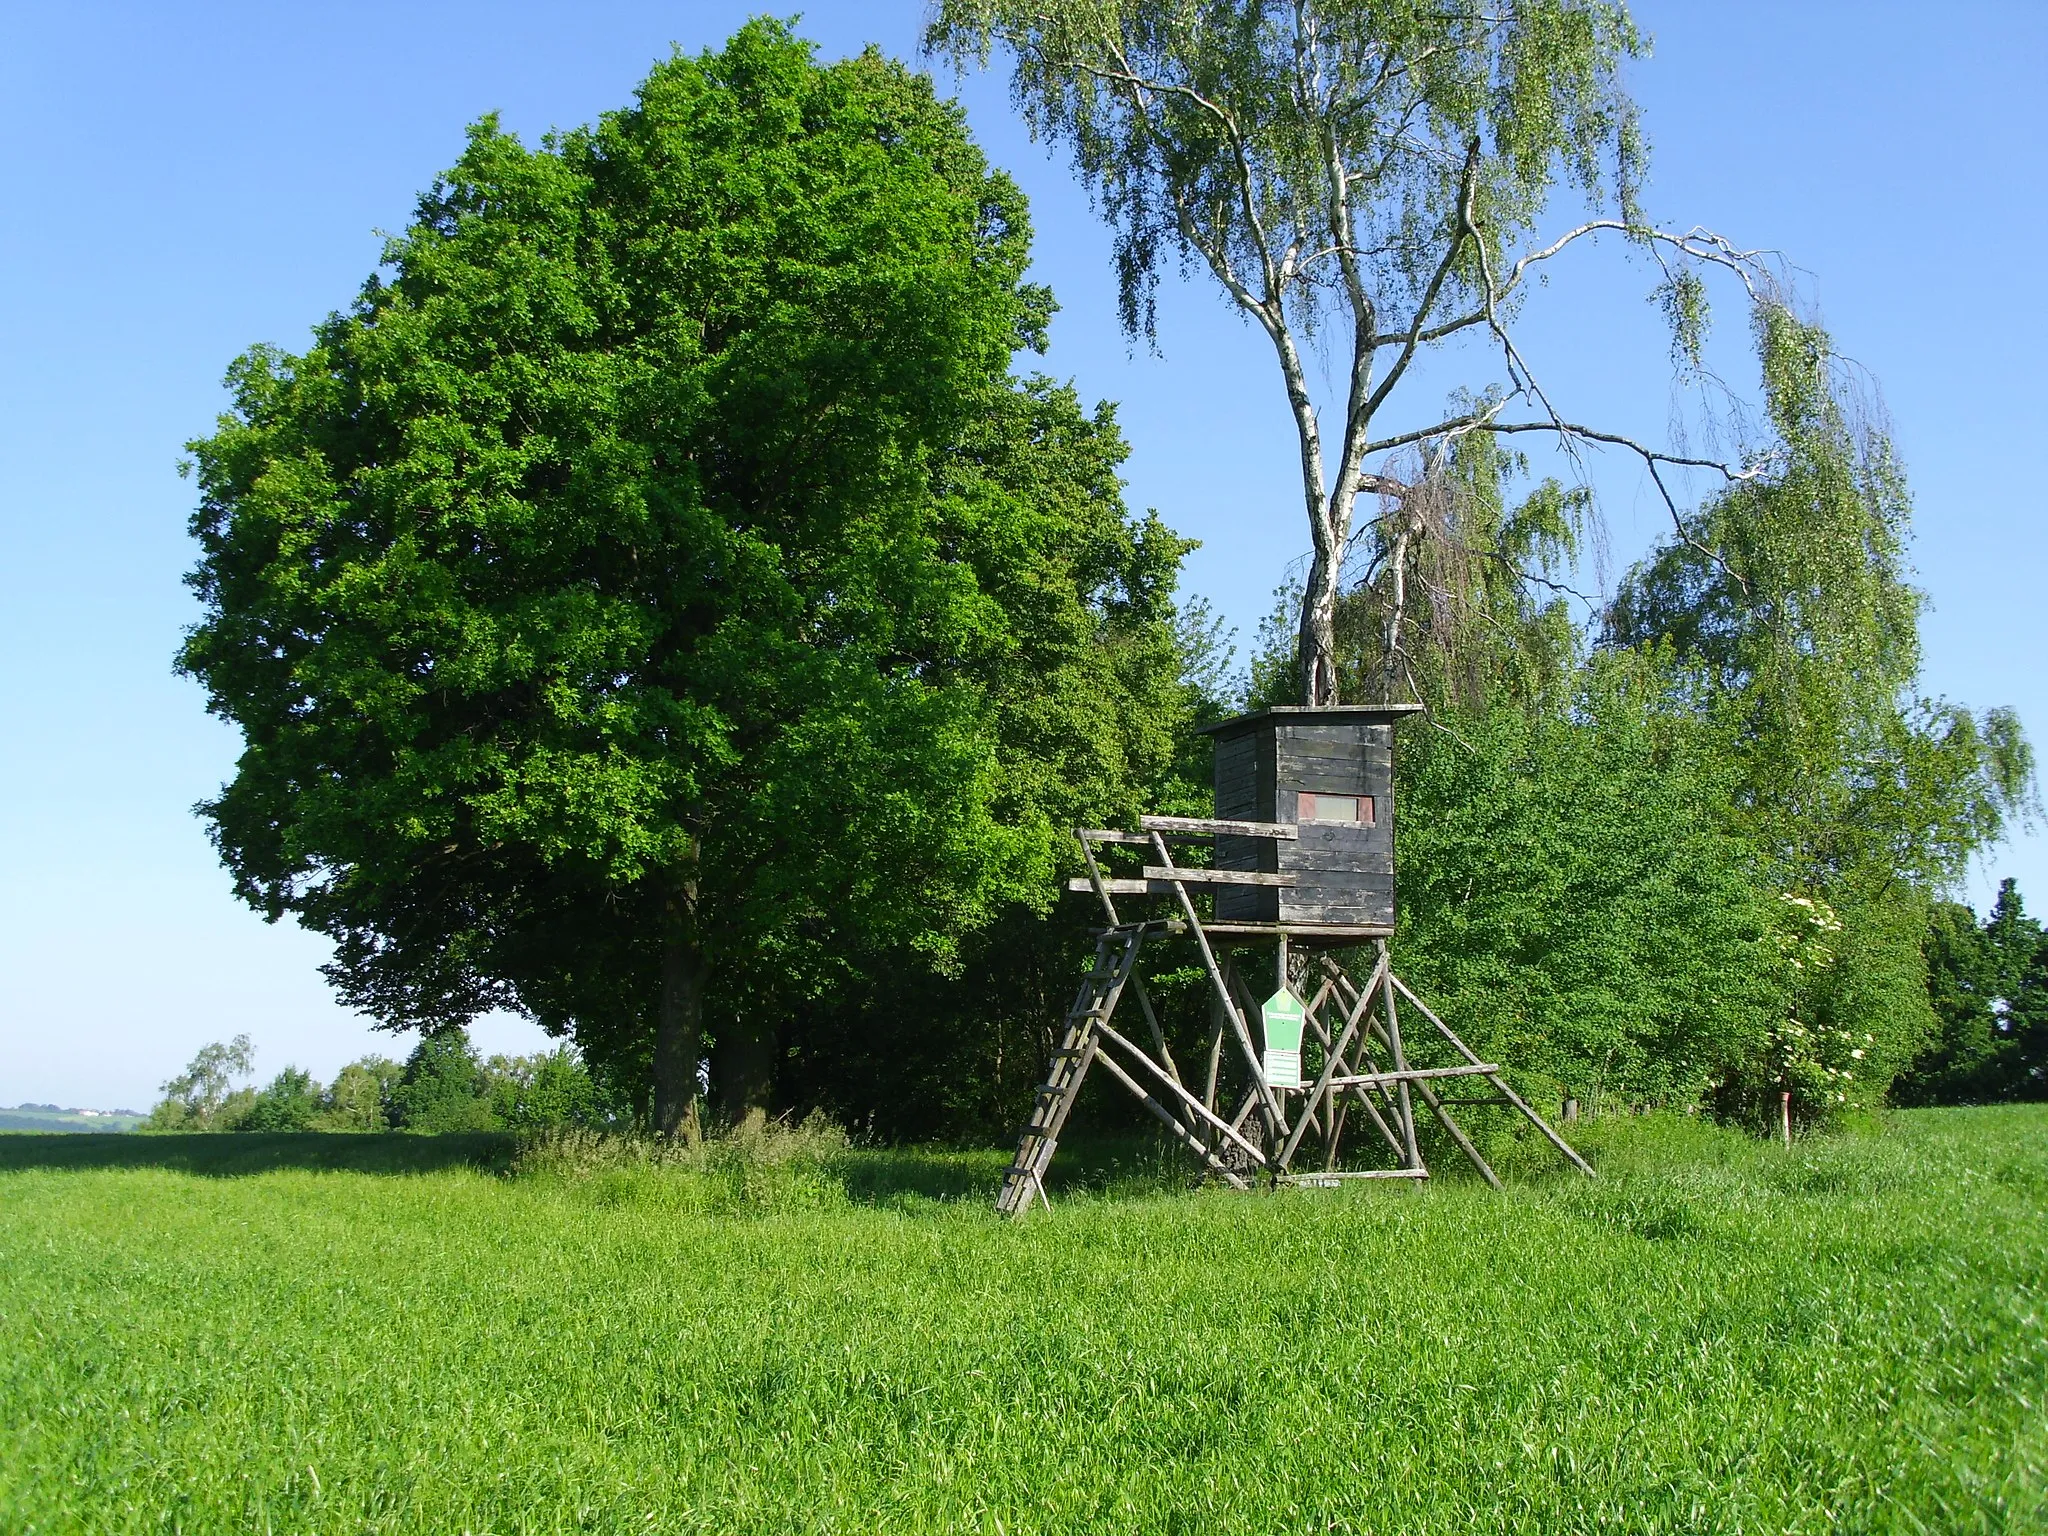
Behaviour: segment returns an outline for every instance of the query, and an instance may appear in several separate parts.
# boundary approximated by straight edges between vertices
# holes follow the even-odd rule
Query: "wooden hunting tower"
[[[1582,1173],[1593,1170],[1508,1083],[1502,1064],[1482,1058],[1395,973],[1389,944],[1395,925],[1393,738],[1395,724],[1420,706],[1275,707],[1207,728],[1215,743],[1215,816],[1140,816],[1137,829],[1076,828],[1086,874],[1068,888],[1095,896],[1105,918],[997,1199],[998,1209],[1015,1216],[1047,1198],[1043,1178],[1082,1083],[1098,1063],[1219,1180],[1233,1187],[1429,1177],[1415,1123],[1418,1100],[1490,1185],[1501,1182],[1450,1111],[1499,1104],[1525,1117]],[[1171,1042],[1137,965],[1144,944],[1190,939],[1210,986],[1211,1022],[1205,1050]],[[1250,984],[1244,951],[1271,943],[1277,991],[1262,1000]],[[1172,900],[1169,915],[1132,919],[1119,913],[1117,897]],[[1343,1140],[1348,1125],[1375,1134],[1362,1155]],[[1135,1000],[1143,1027],[1116,1012],[1127,993]],[[1196,863],[1175,858],[1174,843],[1195,845]],[[1416,1060],[1409,1047],[1418,1042],[1438,1060]]]
[[[1276,707],[1206,728],[1214,740],[1215,811],[1218,819],[1297,825],[1296,840],[1218,836],[1215,846],[1215,868],[1293,876],[1286,886],[1221,886],[1215,896],[1215,918],[1220,923],[1275,923],[1291,928],[1337,927],[1353,938],[1392,934],[1394,919],[1393,731],[1395,724],[1420,706]]]

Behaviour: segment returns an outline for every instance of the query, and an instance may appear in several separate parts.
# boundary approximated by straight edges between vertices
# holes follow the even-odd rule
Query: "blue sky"
[[[247,1031],[264,1077],[291,1062],[325,1077],[364,1050],[406,1048],[332,1003],[318,974],[322,942],[239,908],[190,809],[230,772],[236,743],[169,663],[193,605],[182,587],[192,490],[174,472],[184,441],[210,427],[226,362],[253,341],[299,346],[312,322],[349,299],[418,192],[458,152],[464,124],[490,109],[526,138],[623,104],[653,58],[719,43],[754,7],[721,3],[16,6],[0,42],[0,137],[7,163],[0,245],[0,823],[0,1100],[139,1106],[206,1041]],[[1646,3],[1636,9],[1657,50],[1630,75],[1655,147],[1650,205],[1666,222],[1707,224],[1793,261],[1840,343],[1881,384],[1916,491],[1928,691],[1974,704],[2015,704],[2038,741],[2048,730],[2041,600],[2048,569],[2033,381],[2048,335],[2025,255],[2048,244],[2034,144],[2048,8],[2024,4]],[[1249,638],[1304,539],[1289,426],[1268,352],[1205,285],[1167,286],[1156,357],[1117,334],[1105,236],[1066,170],[1013,121],[1000,75],[957,82],[979,140],[1033,198],[1039,273],[1063,303],[1046,369],[1119,406],[1132,446],[1129,499],[1203,541],[1187,580]],[[1675,410],[1645,271],[1609,249],[1563,274],[1532,304],[1526,335],[1538,366],[1575,416],[1660,438]],[[903,56],[915,47],[921,4],[817,2],[801,25],[829,56],[872,42]],[[1657,535],[1665,514],[1627,464],[1595,461],[1612,578]],[[1996,852],[1971,882],[1976,897],[2009,873],[2048,910],[2048,840],[2027,836]],[[478,1029],[486,1049],[534,1049],[539,1032],[507,1019]],[[1461,375],[1453,357],[1418,382],[1417,408],[1436,403]],[[1739,309],[1723,294],[1724,365],[1742,374]]]

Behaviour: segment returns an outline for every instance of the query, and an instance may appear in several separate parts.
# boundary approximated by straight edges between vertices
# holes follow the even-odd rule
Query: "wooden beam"
[[[1198,884],[1221,884],[1274,887],[1293,887],[1297,878],[1291,873],[1285,874],[1180,866],[1145,866],[1142,872],[1146,879],[1155,881],[1180,880]]]
[[[1496,1064],[1480,1062],[1461,1066],[1415,1069],[1403,1069],[1386,1072],[1333,1077],[1330,1081],[1333,1086],[1355,1086],[1393,1084],[1439,1078],[1497,1074],[1502,1069]]]
[[[1372,993],[1359,991],[1355,982],[1332,958],[1325,956],[1322,960],[1327,972],[1338,984],[1340,1000],[1347,990],[1359,998],[1359,1008],[1355,1015],[1365,1026],[1365,1033],[1357,1038],[1357,1051],[1369,1067],[1377,1068],[1372,1055],[1373,1039],[1385,1040],[1384,1028],[1372,1019],[1367,1005]],[[1349,1090],[1369,1115],[1398,1158],[1406,1158],[1406,1149],[1374,1101],[1371,1090],[1364,1086],[1354,1086]],[[1376,1087],[1384,1102],[1385,1111],[1398,1119],[1399,1109],[1386,1084],[1382,1083]],[[1373,973],[1375,984],[1379,983],[1380,973],[1378,966]],[[1346,1064],[1340,1057],[1335,1065],[1341,1067]],[[1383,955],[1383,963],[1390,964],[1390,960]]]
[[[1381,970],[1383,1021],[1392,1066],[1399,1075],[1395,1080],[1401,1121],[1400,1127],[1407,1151],[1407,1164],[1417,1167],[1423,1166],[1416,1135],[1408,1076],[1409,1068],[1405,1053],[1397,1015],[1390,952],[1386,941],[1379,941],[1376,947],[1387,963]]]
[[[1427,1179],[1430,1175],[1425,1167],[1404,1167],[1391,1169],[1354,1171],[1329,1171],[1278,1175],[1275,1182],[1314,1185],[1348,1179]]]
[[[1099,866],[1090,843],[1084,837],[1080,839],[1085,861],[1089,872],[1089,881],[1102,902],[1110,925],[1115,928],[1120,922],[1110,891],[1104,883],[1103,872]]]
[[[1427,1082],[1417,1081],[1414,1085],[1416,1091],[1435,1114],[1439,1121],[1493,1189],[1501,1190],[1501,1181],[1472,1142],[1451,1116],[1445,1102],[1435,1093]]]
[[[1416,1081],[1414,1086],[1460,1148],[1489,1184],[1496,1190],[1503,1188],[1501,1182],[1479,1151],[1450,1115],[1449,1105],[1471,1103],[1494,1104],[1505,1102],[1497,1099],[1479,1100],[1452,1099],[1438,1096],[1426,1081]],[[1326,956],[1323,964],[1333,983],[1350,984],[1349,975]],[[1370,1110],[1371,1104],[1363,1088],[1353,1090]],[[1362,1042],[1362,1049],[1369,1049],[1369,1042]]]
[[[1588,1177],[1595,1177],[1595,1170],[1530,1106],[1507,1084],[1496,1065],[1489,1073],[1489,1081],[1509,1102],[1529,1119],[1548,1140]],[[1393,983],[1424,1015],[1467,1060],[1478,1065],[1479,1057],[1398,978],[1393,978]]]
[[[1094,843],[1098,842],[1133,845],[1149,845],[1150,839],[1145,834],[1102,829],[1076,828],[1076,836],[1085,843]]]
[[[1201,919],[1183,885],[1171,881],[1184,916],[1194,936],[1209,979],[1226,1006],[1226,1011],[1253,1082],[1255,1093],[1266,1111],[1268,1126],[1273,1136],[1285,1136],[1287,1122],[1275,1096],[1265,1079],[1260,1058],[1252,1043],[1247,1019],[1231,1000],[1226,982],[1202,927]],[[1153,828],[1151,834],[1154,850],[1163,866],[1172,868],[1172,858],[1161,831]]]
[[[1147,832],[1185,836],[1240,836],[1289,840],[1298,840],[1298,828],[1292,824],[1162,816],[1145,816],[1140,818],[1140,824]]]
[[[1314,1003],[1305,1012],[1323,1038],[1326,1054],[1323,1069],[1307,1095],[1302,1118],[1289,1136],[1280,1155],[1279,1166],[1288,1167],[1305,1131],[1309,1111],[1330,1093],[1330,1085],[1360,1023],[1370,1006],[1370,988],[1361,998],[1356,1010],[1346,1010],[1345,1026],[1340,1036],[1333,1042],[1320,1020],[1317,1009],[1334,990],[1335,983],[1327,978]],[[1378,982],[1377,968],[1374,974],[1374,984]],[[1388,963],[1383,955],[1379,964]]]
[[[1141,978],[1134,973],[1132,979],[1136,995],[1160,1060],[1166,1067],[1174,1082],[1184,1093],[1188,1091],[1172,1055],[1156,1013]]]
[[[1232,1140],[1261,1167],[1266,1166],[1266,1159],[1262,1151],[1240,1135],[1235,1129],[1215,1115],[1170,1077],[1137,1046],[1105,1023],[1098,1023],[1094,1032],[1130,1053],[1135,1060],[1142,1064],[1169,1090],[1206,1122]],[[1112,1058],[1103,1056],[1098,1058],[1106,1061]]]
[[[1249,921],[1211,921],[1202,923],[1205,932],[1218,935],[1272,938],[1284,935],[1298,943],[1313,942],[1331,943],[1355,940],[1369,940],[1389,937],[1394,930],[1385,924],[1321,923],[1297,921],[1285,923]]]

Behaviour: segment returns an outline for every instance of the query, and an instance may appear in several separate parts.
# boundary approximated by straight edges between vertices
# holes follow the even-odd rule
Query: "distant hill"
[[[106,1112],[62,1108],[56,1105],[23,1103],[10,1109],[0,1108],[0,1131],[26,1131],[50,1133],[113,1133],[133,1131],[146,1117],[136,1112],[126,1110]]]

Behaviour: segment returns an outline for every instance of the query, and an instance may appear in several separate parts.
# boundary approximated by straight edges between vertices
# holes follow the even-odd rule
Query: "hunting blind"
[[[1393,971],[1389,949],[1395,918],[1393,731],[1418,705],[1272,708],[1207,728],[1215,743],[1215,818],[1141,817],[1138,830],[1076,829],[1088,874],[1068,889],[1097,896],[1107,919],[998,1197],[999,1210],[1018,1216],[1046,1197],[1043,1179],[1082,1083],[1097,1065],[1137,1098],[1212,1175],[1241,1190],[1254,1182],[1327,1185],[1350,1179],[1429,1177],[1416,1136],[1416,1098],[1491,1185],[1500,1181],[1450,1111],[1455,1105],[1503,1104],[1523,1114],[1573,1164],[1590,1176],[1592,1169],[1506,1082],[1501,1065],[1477,1056]],[[1211,988],[1211,1029],[1201,1058],[1176,1061],[1136,966],[1144,944],[1171,934],[1192,936]],[[1273,945],[1275,992],[1261,1002],[1245,978],[1246,951]],[[1116,898],[1168,898],[1171,915],[1132,920],[1120,915]],[[1137,1004],[1142,1042],[1112,1022],[1127,993]],[[1438,1063],[1417,1066],[1402,1035],[1404,1017]],[[1363,984],[1332,952],[1362,949],[1370,956]],[[1207,865],[1177,863],[1172,845],[1209,844]],[[1363,1127],[1368,1154],[1346,1155],[1345,1132]],[[1118,856],[1141,867],[1118,872]]]

